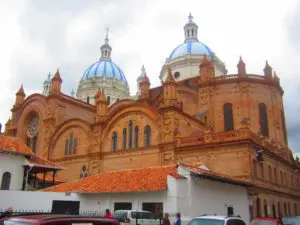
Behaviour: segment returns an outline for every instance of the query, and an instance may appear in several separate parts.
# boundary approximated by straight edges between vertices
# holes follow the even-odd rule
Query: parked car
[[[238,216],[202,216],[194,218],[187,224],[190,225],[246,225],[245,221],[240,217]]]
[[[160,223],[160,221],[158,217],[154,214],[148,211],[139,210],[141,211],[135,210],[116,210],[114,213],[114,218],[118,219],[120,221],[125,223],[129,223],[141,225],[159,225]]]
[[[111,219],[95,217],[78,216],[74,215],[30,215],[25,216],[16,216],[5,218],[1,220],[0,219],[0,224],[5,225],[120,225],[119,221],[115,219]]]
[[[300,225],[300,216],[284,216],[282,219],[284,225]]]
[[[250,225],[283,225],[283,223],[281,219],[279,218],[267,218],[263,217],[265,218],[255,218],[251,221]]]

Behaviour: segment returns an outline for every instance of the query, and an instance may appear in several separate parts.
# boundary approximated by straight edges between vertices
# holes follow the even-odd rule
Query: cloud
[[[300,93],[300,77],[296,71],[300,71],[300,32],[298,28],[300,24],[300,3],[294,0],[284,1],[261,0],[243,1],[234,0],[222,1],[215,0],[202,2],[203,1],[181,0],[177,1],[169,0],[162,1],[156,0],[100,0],[64,0],[41,1],[37,0],[20,0],[17,5],[12,1],[0,2],[0,26],[2,30],[0,38],[0,59],[3,66],[1,73],[5,74],[2,78],[0,101],[0,122],[5,122],[10,113],[9,111],[13,104],[15,93],[23,82],[26,95],[42,91],[42,83],[47,77],[48,72],[54,73],[59,67],[63,81],[63,91],[68,94],[77,87],[79,81],[85,69],[100,57],[100,47],[104,41],[106,27],[109,27],[109,33],[110,43],[113,49],[112,56],[114,62],[122,68],[127,77],[132,94],[136,92],[136,80],[140,73],[140,69],[144,64],[152,86],[160,85],[159,74],[165,59],[175,47],[183,41],[183,27],[187,19],[187,14],[191,11],[199,27],[199,39],[213,49],[221,60],[225,62],[230,73],[235,73],[238,58],[241,54],[246,63],[248,72],[261,74],[264,66],[264,62],[267,58],[278,74],[285,92],[284,98],[290,147],[295,151],[300,152],[300,145],[297,141],[300,137],[300,120],[298,116],[300,105],[297,100]]]

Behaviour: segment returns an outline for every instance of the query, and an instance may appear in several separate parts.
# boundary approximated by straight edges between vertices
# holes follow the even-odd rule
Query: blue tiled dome
[[[202,43],[201,42],[189,40],[190,41],[184,42],[186,43],[181,44],[174,49],[168,58],[169,60],[186,55],[200,55],[213,56],[214,54],[212,50],[209,47]]]
[[[84,80],[95,77],[102,77],[113,78],[120,81],[125,84],[127,85],[127,81],[125,75],[121,69],[114,63],[109,59],[100,59],[100,60],[90,65],[85,71],[82,77],[81,81]]]

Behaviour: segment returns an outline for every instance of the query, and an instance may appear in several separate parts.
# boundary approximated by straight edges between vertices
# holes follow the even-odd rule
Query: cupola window
[[[223,107],[224,123],[224,130],[227,131],[234,130],[234,122],[233,117],[232,104],[230,103],[226,103],[226,105],[225,103]]]
[[[126,149],[127,141],[126,142],[127,136],[127,129],[125,128],[123,128],[123,134],[122,147],[124,151]]]
[[[129,132],[128,136],[129,138],[128,143],[128,147],[131,148],[132,148],[133,140],[133,123],[131,119],[129,122],[128,132]]]
[[[260,131],[263,136],[268,137],[269,135],[268,123],[267,110],[266,105],[264,103],[260,103],[259,106],[259,117],[260,127]]]

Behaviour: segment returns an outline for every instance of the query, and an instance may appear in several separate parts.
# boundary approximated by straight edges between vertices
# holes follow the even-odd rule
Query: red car
[[[281,219],[277,218],[255,218],[251,221],[250,225],[283,225],[283,223]]]
[[[3,218],[0,222],[1,225],[120,225],[120,222],[118,220],[114,219],[96,217],[80,216],[74,215],[33,215],[29,216],[18,216],[6,218]]]

